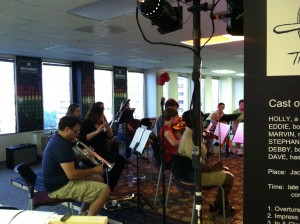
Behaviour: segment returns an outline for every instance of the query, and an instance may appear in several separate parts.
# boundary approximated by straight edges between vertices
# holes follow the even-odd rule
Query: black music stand
[[[238,113],[234,114],[225,114],[221,117],[219,121],[221,122],[225,122],[228,123],[237,119],[241,114],[242,113]]]
[[[151,132],[151,131],[142,128],[138,128],[136,131],[136,132],[130,145],[133,151],[137,153],[136,160],[136,164],[137,170],[136,168],[137,176],[137,193],[133,194],[137,196],[137,212],[139,213],[142,208],[143,210],[143,208],[145,204],[149,205],[150,208],[153,209],[153,206],[147,200],[140,192],[140,188],[139,183],[140,183],[139,166],[139,160],[138,156],[139,154],[141,155]],[[141,205],[142,198],[145,203],[142,206],[142,203]]]

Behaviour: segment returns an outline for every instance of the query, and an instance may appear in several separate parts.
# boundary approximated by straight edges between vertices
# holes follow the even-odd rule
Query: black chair
[[[54,206],[59,204],[66,203],[68,204],[69,212],[73,213],[73,204],[74,200],[72,199],[60,199],[50,198],[48,195],[47,191],[35,191],[35,186],[37,178],[37,176],[27,163],[22,163],[15,166],[14,171],[18,173],[24,181],[27,187],[28,187],[29,195],[29,199],[30,197],[29,203],[28,210],[33,210],[41,206]]]
[[[185,156],[177,155],[172,155],[173,162],[172,164],[171,173],[169,179],[168,188],[166,197],[165,206],[167,207],[168,200],[169,196],[170,188],[171,183],[175,184],[180,190],[187,191],[191,193],[192,193],[196,192],[195,191],[194,170],[191,159]],[[225,203],[225,192],[223,187],[221,186],[202,186],[202,190],[210,190],[215,188],[219,188],[220,189],[222,193],[223,221],[225,222],[226,218]],[[193,222],[194,216],[195,204],[195,200],[193,203],[193,211],[191,224]]]

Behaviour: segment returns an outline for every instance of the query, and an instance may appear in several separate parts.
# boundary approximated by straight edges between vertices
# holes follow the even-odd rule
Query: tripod
[[[134,150],[132,151],[137,153],[136,159],[136,163],[137,183],[137,191],[135,194],[136,197],[137,195],[137,212],[139,213],[143,208],[145,204],[149,205],[150,208],[153,209],[153,206],[147,200],[140,192],[140,188],[139,184],[140,184],[139,165],[139,157],[138,155],[143,153],[143,150],[151,132],[151,131],[142,128],[138,128],[130,145],[130,149],[131,148]],[[144,202],[143,206],[142,204],[142,199]]]

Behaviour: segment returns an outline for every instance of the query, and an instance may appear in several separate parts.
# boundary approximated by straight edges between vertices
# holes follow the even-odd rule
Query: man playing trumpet
[[[79,215],[97,215],[104,205],[109,197],[110,193],[110,188],[103,182],[103,178],[99,174],[104,174],[104,169],[102,165],[87,169],[79,169],[75,153],[72,148],[72,142],[76,139],[80,129],[81,121],[76,116],[65,116],[60,119],[58,126],[58,131],[52,136],[45,149],[43,156],[42,164],[44,179],[44,184],[50,198],[72,199],[83,202]]]

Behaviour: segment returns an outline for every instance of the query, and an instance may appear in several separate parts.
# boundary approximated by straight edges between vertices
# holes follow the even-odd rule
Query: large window
[[[13,61],[8,61],[0,60],[0,92],[1,90],[0,99],[0,105],[2,105],[0,108],[0,134],[13,133],[17,132],[16,131],[16,119],[15,102],[16,104],[15,97],[15,93],[14,70],[14,65]]]
[[[188,110],[189,108],[189,81],[188,77],[183,76],[179,76],[178,79],[178,99],[179,107],[178,112],[179,116],[182,116],[183,112]]]
[[[113,73],[112,71],[102,70],[97,69],[94,71],[95,89],[95,102],[99,101],[104,103],[105,109],[104,113],[109,123],[113,118],[113,107],[112,102],[113,96],[112,98],[113,91],[113,87],[112,83],[113,79]]]
[[[134,115],[136,119],[140,119],[144,118],[144,74],[139,72],[128,72],[127,75],[127,85],[128,91],[127,89],[128,95],[128,99],[130,99],[130,106],[131,108],[135,108],[135,112]]]
[[[71,101],[71,82],[70,76],[71,70],[70,66],[61,64],[53,63],[43,63],[42,67],[43,95],[44,120],[44,130],[48,130],[57,129],[57,125],[59,121],[59,119],[65,115],[68,107]]]

